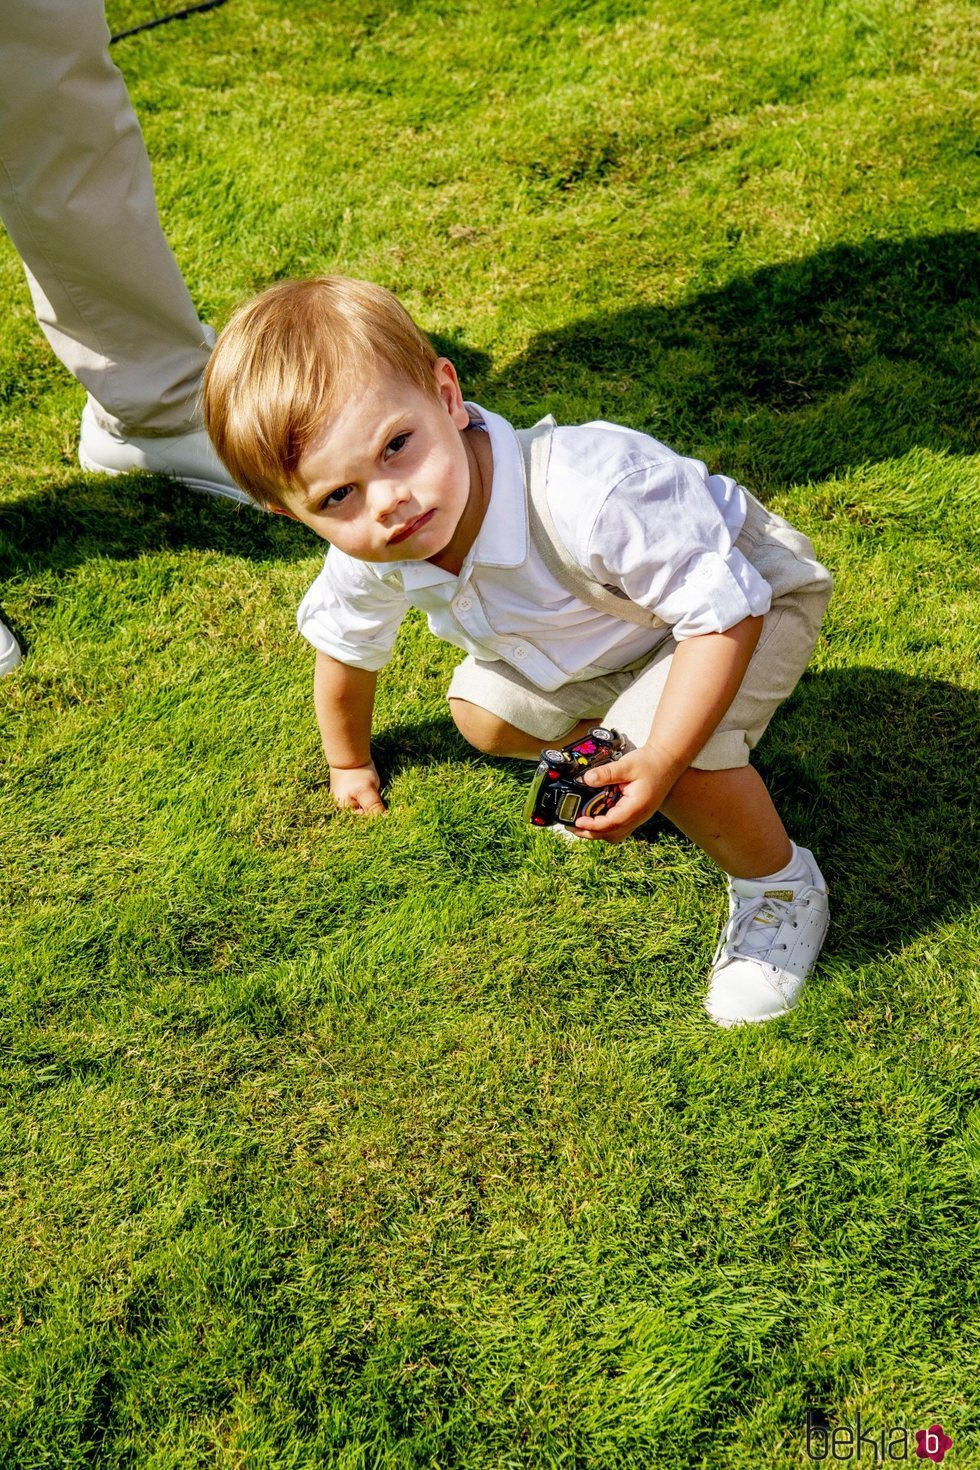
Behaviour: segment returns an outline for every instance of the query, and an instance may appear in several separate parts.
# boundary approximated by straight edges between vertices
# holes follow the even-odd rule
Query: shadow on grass
[[[646,306],[583,321],[540,335],[506,371],[468,383],[467,391],[521,424],[552,410],[560,423],[602,417],[647,430],[682,451],[706,453],[713,464],[759,489],[836,475],[856,465],[901,455],[917,446],[974,454],[978,443],[974,336],[978,290],[977,234],[963,231],[901,242],[873,241],[834,247],[801,260],[770,267],[670,307]]]
[[[947,682],[870,667],[808,673],[774,720],[759,749],[757,762],[792,836],[813,849],[832,889],[835,923],[830,949],[864,961],[975,905],[980,882],[980,695]],[[386,727],[377,740],[379,766],[386,784],[405,767],[460,760],[509,769],[523,794],[531,775],[528,763],[496,761],[470,750],[448,717]],[[668,824],[655,818],[636,834],[636,840],[655,843]]]
[[[447,712],[446,716],[412,722],[404,721],[388,725],[372,734],[372,750],[384,786],[406,768],[439,764],[449,761],[468,761],[491,764],[495,768],[505,765],[514,769],[529,769],[526,762],[502,761],[481,755],[463,739]]]
[[[814,850],[832,889],[835,922],[833,949],[861,959],[869,958],[975,906],[980,876],[980,695],[945,681],[869,667],[809,673],[777,716],[759,749],[758,765],[791,832]]]
[[[799,261],[773,266],[668,307],[638,307],[537,336],[523,356],[496,375],[484,356],[453,337],[437,343],[458,360],[467,394],[523,424],[551,409],[565,423],[605,417],[650,430],[678,449],[709,454],[713,466],[739,476],[757,490],[836,474],[856,464],[901,455],[916,445],[973,454],[977,445],[974,348],[978,234],[962,232],[902,242],[874,241],[835,247]],[[82,477],[67,486],[46,487],[0,510],[0,578],[48,568],[65,571],[92,556],[130,558],[158,549],[208,549],[256,560],[302,560],[318,546],[311,533],[288,521],[190,492],[165,480],[133,476],[113,479]]]
[[[253,561],[302,559],[315,554],[321,544],[312,532],[292,521],[223,498],[202,494],[159,477],[140,474],[113,477],[82,476],[66,485],[44,486],[37,492],[0,507],[0,580],[43,570],[67,571],[95,557],[127,561],[148,553],[179,550],[212,551]]]

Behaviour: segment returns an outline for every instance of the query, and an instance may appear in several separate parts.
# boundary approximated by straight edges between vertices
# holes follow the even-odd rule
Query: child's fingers
[[[618,802],[605,814],[592,817],[580,817],[576,823],[576,830],[588,835],[592,835],[610,840],[621,840],[644,821],[646,817],[645,805],[642,799],[625,792]]]
[[[638,774],[632,759],[633,751],[615,761],[591,768],[582,774],[581,781],[590,786],[599,787],[607,785],[623,783],[632,779]]]
[[[624,828],[618,825],[608,826],[599,826],[595,822],[587,828],[577,823],[573,831],[579,836],[589,840],[596,840],[614,843],[622,841],[631,834],[632,827],[628,826]]]
[[[335,799],[340,809],[371,816],[382,814],[387,810],[381,798],[378,789],[372,786],[350,789],[346,792],[335,794]]]
[[[377,792],[368,791],[359,794],[357,798],[357,810],[368,816],[380,815],[386,812],[386,807]]]

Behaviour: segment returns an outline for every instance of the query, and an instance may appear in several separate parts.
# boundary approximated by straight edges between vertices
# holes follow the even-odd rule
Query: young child
[[[705,1005],[720,1025],[765,1021],[794,1008],[827,931],[827,888],[811,852],[792,843],[749,756],[777,707],[792,691],[809,659],[833,585],[807,538],[766,510],[735,482],[639,433],[604,421],[518,433],[504,419],[464,400],[453,365],[436,352],[393,296],[366,281],[326,277],[278,284],[239,310],[220,337],[205,375],[205,427],[232,477],[259,503],[297,518],[331,544],[325,563],[298,610],[299,628],[316,649],[315,706],[336,803],[368,815],[385,811],[370,745],[375,684],[409,607],[424,609],[432,632],[466,651],[447,692],[452,717],[465,738],[482,752],[533,759],[600,722],[626,735],[634,749],[586,778],[594,786],[617,782],[623,795],[608,813],[576,824],[582,838],[619,842],[658,810],[707,853],[729,877],[730,917],[718,946]]]

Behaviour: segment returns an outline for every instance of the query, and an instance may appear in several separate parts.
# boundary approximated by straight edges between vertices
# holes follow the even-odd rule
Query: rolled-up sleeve
[[[674,638],[678,641],[688,637],[729,629],[748,617],[764,614],[771,606],[771,590],[768,584],[733,545],[726,554],[704,551],[692,557],[669,582],[654,611],[671,625]]]
[[[390,658],[400,624],[410,606],[396,577],[382,578],[370,565],[358,562],[331,548],[320,572],[302,600],[297,613],[297,625],[300,632],[315,648],[345,664],[371,671],[380,670]]]
[[[734,545],[735,537],[710,490],[706,468],[697,461],[675,457],[632,469],[611,489],[594,523],[589,551],[589,570],[603,583],[620,587],[633,601],[647,607],[666,622],[677,640],[726,630],[750,616],[765,614],[771,605],[771,587]]]

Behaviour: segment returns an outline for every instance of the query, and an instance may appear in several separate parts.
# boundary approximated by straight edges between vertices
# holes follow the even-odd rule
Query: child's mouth
[[[427,512],[411,521],[398,532],[391,536],[388,541],[389,545],[400,543],[414,535],[428,524],[435,512],[435,507]]]

